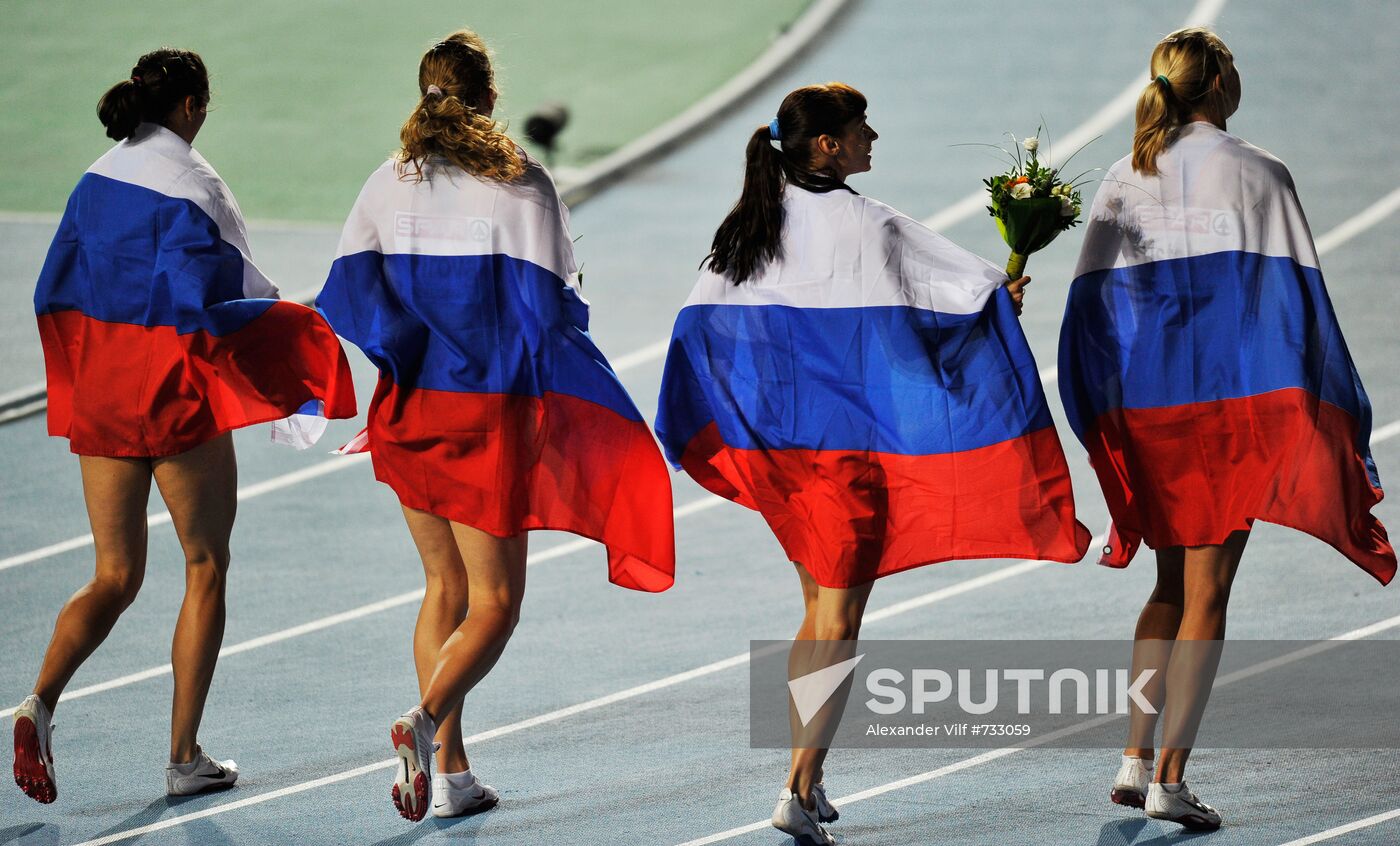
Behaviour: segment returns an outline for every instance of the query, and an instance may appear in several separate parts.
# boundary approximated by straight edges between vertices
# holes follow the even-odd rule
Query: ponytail
[[[786,178],[783,155],[773,146],[769,127],[765,125],[754,131],[747,144],[745,176],[741,196],[717,230],[707,262],[709,270],[730,279],[737,284],[756,276],[761,267],[781,256],[781,237],[784,219],[782,199]]]
[[[1131,165],[1134,170],[1140,174],[1157,175],[1156,161],[1161,152],[1165,149],[1182,120],[1175,112],[1170,82],[1163,82],[1164,76],[1151,81],[1138,98],[1136,109],[1136,126],[1133,139]]]
[[[716,232],[711,249],[701,266],[738,284],[757,276],[765,265],[781,257],[784,224],[783,193],[789,181],[807,185],[820,181],[811,174],[812,140],[822,135],[838,135],[852,121],[863,116],[868,102],[859,91],[841,82],[801,87],[785,96],[773,124],[760,127],[751,134],[746,147],[745,177],[741,195]],[[827,189],[841,182],[827,178]]]
[[[1238,89],[1231,90],[1228,81],[1236,76],[1232,54],[1218,36],[1205,27],[1189,27],[1170,34],[1154,48],[1150,64],[1153,78],[1138,98],[1131,164],[1136,172],[1146,175],[1157,175],[1157,158],[1174,139],[1176,132],[1196,113],[1223,124],[1238,104]]]
[[[119,82],[110,88],[101,98],[98,105],[98,116],[109,138],[120,141],[132,136],[141,121],[143,112],[141,87],[135,77]]]
[[[201,57],[192,51],[163,48],[143,55],[132,69],[130,77],[115,84],[100,99],[97,110],[99,119],[104,126],[108,137],[118,141],[132,138],[141,122],[164,123],[172,111],[188,97],[195,96],[201,105],[207,105],[210,96],[207,71]]]
[[[431,155],[442,156],[473,175],[498,181],[514,181],[524,173],[524,165],[517,151],[517,146],[493,120],[467,107],[458,97],[444,93],[428,93],[403,125],[400,135],[402,147],[397,156],[403,173],[411,166],[416,177],[421,180],[424,160]]]
[[[429,49],[421,61],[419,72],[420,102],[403,125],[400,135],[401,147],[396,155],[401,176],[411,172],[418,180],[422,180],[424,163],[429,156],[441,156],[474,176],[504,182],[514,181],[523,175],[525,167],[516,144],[489,115],[495,93],[493,72],[487,47],[476,34],[468,30],[459,30]]]

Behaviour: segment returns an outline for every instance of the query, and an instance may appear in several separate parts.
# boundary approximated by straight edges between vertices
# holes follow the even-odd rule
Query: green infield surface
[[[128,0],[119,4],[58,0],[5,3],[0,48],[6,58],[0,84],[0,144],[10,152],[6,178],[0,181],[0,212],[59,212],[79,174],[110,145],[95,114],[97,100],[108,87],[124,77],[140,54],[166,44],[200,52],[211,71],[211,115],[196,144],[230,184],[249,218],[337,222],[349,207],[366,175],[395,147],[401,123],[417,99],[417,62],[428,45],[462,25],[476,30],[494,50],[500,96],[496,115],[515,124],[515,137],[523,138],[523,118],[544,102],[565,102],[572,115],[560,139],[556,168],[585,165],[679,113],[751,62],[806,6],[809,0],[709,0],[699,3],[598,0],[583,5],[559,0],[469,4],[430,0],[412,3],[252,0],[178,3]]]

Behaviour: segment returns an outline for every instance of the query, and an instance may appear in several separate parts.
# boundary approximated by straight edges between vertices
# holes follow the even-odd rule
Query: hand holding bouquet
[[[1039,131],[1015,147],[1014,164],[1010,170],[983,180],[990,194],[989,213],[996,219],[1003,239],[1011,250],[1006,270],[1007,278],[1016,279],[1022,275],[1028,255],[1046,246],[1061,232],[1078,224],[1081,207],[1081,196],[1073,181],[1064,182],[1059,175],[1061,169],[1041,164],[1038,158]]]

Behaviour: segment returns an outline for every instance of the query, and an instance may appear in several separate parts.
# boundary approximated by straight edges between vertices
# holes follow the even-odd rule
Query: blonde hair
[[[1150,71],[1153,77],[1139,97],[1136,109],[1136,122],[1131,161],[1134,170],[1145,175],[1157,175],[1156,159],[1171,142],[1177,130],[1196,113],[1224,120],[1235,105],[1225,87],[1234,72],[1232,53],[1215,33],[1204,27],[1191,27],[1176,31],[1162,39],[1151,54]]]
[[[402,147],[396,154],[400,175],[407,175],[411,170],[420,181],[423,176],[423,165],[428,156],[441,156],[475,176],[500,181],[514,181],[524,173],[524,163],[515,143],[487,113],[495,95],[494,76],[489,53],[482,39],[471,30],[461,29],[429,48],[421,60],[418,80],[422,99],[401,128],[400,138]]]

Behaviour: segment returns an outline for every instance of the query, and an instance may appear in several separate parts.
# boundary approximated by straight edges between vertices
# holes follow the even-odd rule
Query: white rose
[[[1015,185],[1011,190],[1011,194],[1014,199],[1026,199],[1031,197],[1034,189],[1030,183],[1025,182]]]
[[[1071,217],[1076,214],[1076,210],[1075,205],[1071,197],[1067,195],[1062,195],[1059,197],[1061,204],[1060,212],[1062,216]]]
[[[1023,145],[1026,151],[1032,153],[1036,152],[1038,148],[1038,137],[1029,137],[1023,140]]]

